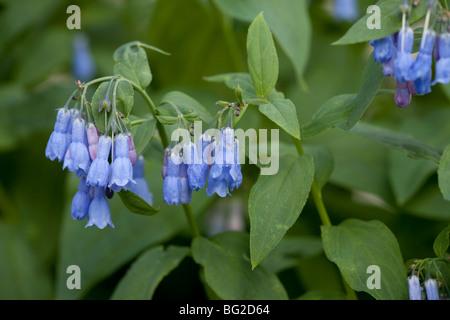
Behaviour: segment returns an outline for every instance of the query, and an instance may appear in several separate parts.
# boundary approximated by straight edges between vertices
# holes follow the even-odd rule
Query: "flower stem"
[[[183,204],[183,208],[190,227],[195,238],[200,236],[200,234],[197,226],[193,215],[192,210],[189,204]],[[153,102],[147,93],[135,83],[127,79],[134,89],[139,92],[146,102],[152,114],[156,119],[156,108]],[[157,123],[157,127],[164,149],[169,145],[169,141],[164,127],[158,120]]]
[[[328,215],[325,205],[323,201],[321,190],[318,186],[315,180],[313,180],[311,188],[311,192],[321,221],[324,226],[333,226]],[[353,290],[345,280],[341,272],[339,272],[343,284],[347,295],[347,299],[352,300],[356,300],[357,298],[355,291]],[[301,141],[295,138],[293,138],[299,156],[303,156],[304,152]]]

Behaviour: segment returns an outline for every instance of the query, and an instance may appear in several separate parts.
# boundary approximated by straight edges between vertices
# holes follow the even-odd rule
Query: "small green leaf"
[[[314,179],[319,189],[321,189],[327,182],[333,171],[334,167],[334,162],[332,153],[328,146],[324,145],[315,145],[311,146],[309,145],[304,146],[305,153],[312,156],[314,160]]]
[[[170,116],[161,115],[157,115],[156,117],[159,122],[164,125],[172,125],[177,123],[179,118],[178,117]]]
[[[448,248],[450,244],[450,238],[449,240],[450,234],[450,223],[448,226],[441,231],[435,240],[433,247],[433,249],[435,253],[438,257],[443,257],[447,251]]]
[[[287,155],[280,158],[279,170],[277,174],[273,175],[260,175],[257,181],[251,189],[248,203],[250,222],[250,246],[251,260],[253,268],[263,261],[263,260],[278,243],[282,238],[288,229],[292,226],[299,216],[307,200],[313,179],[314,173],[314,168],[313,159],[307,155],[299,157],[291,155]]]
[[[248,234],[240,232],[224,232],[209,240],[202,237],[195,238],[192,243],[192,252],[194,260],[203,267],[205,281],[208,285],[219,298],[227,300],[271,300],[288,299],[287,294],[283,286],[275,274],[267,270],[262,266],[257,269],[252,270],[248,256],[248,243],[249,239]]]
[[[308,139],[346,121],[354,108],[356,104],[357,94],[342,94],[344,95],[339,95],[332,98],[323,104],[316,112],[313,116],[311,121],[302,126],[301,131],[301,135],[303,139]]]
[[[135,83],[137,85],[144,89],[151,83],[152,77],[145,50],[141,47],[133,44],[128,44],[118,48],[114,53],[113,57],[115,62],[114,69],[114,74],[119,74]]]
[[[129,129],[133,136],[133,140],[135,148],[137,154],[141,153],[145,148],[152,138],[156,123],[156,120],[149,115],[141,119],[145,120],[148,119],[148,121],[144,121],[136,125],[132,125]],[[139,118],[130,115],[130,119],[135,121],[139,119]]]
[[[291,100],[287,99],[274,99],[271,104],[261,104],[259,107],[259,111],[262,113],[292,136],[300,140],[300,128],[297,115],[296,108],[294,104]]]
[[[162,246],[158,246],[147,251],[140,255],[132,265],[115,289],[111,299],[116,300],[148,300],[152,298],[157,287],[161,280],[180,264],[182,260],[186,257],[190,250],[189,248],[174,246],[169,246],[165,251]]]
[[[442,150],[430,146],[419,140],[412,138],[400,133],[395,132],[391,130],[360,122],[352,128],[349,132],[357,135],[362,136],[381,143],[387,146],[406,152],[410,157],[422,159],[430,159],[439,162],[442,154]]]
[[[353,127],[361,118],[372,101],[376,95],[379,87],[384,77],[382,70],[382,64],[373,60],[372,54],[369,58],[363,71],[362,77],[361,77],[359,90],[355,102],[355,109],[351,113],[346,123],[345,128],[347,130]]]
[[[210,123],[213,119],[210,113],[196,100],[188,95],[178,91],[172,91],[166,94],[165,94],[161,101],[160,105],[157,109],[158,115],[178,117],[177,111],[173,108],[171,104],[175,105],[183,115],[194,114],[199,117],[206,123]]]
[[[122,190],[118,193],[123,203],[131,212],[144,215],[152,215],[156,214],[159,210],[159,208],[155,208],[153,207],[139,196],[131,191],[129,190]]]
[[[122,112],[127,118],[130,113],[133,107],[134,103],[134,91],[132,85],[127,81],[120,81],[117,88],[116,97],[116,102],[117,110],[121,112]]]
[[[441,192],[446,200],[450,200],[450,145],[448,145],[445,149],[439,162],[438,175],[438,181]]]
[[[278,76],[278,58],[271,32],[264,19],[261,12],[250,25],[247,37],[247,44],[248,66],[249,70],[255,90],[259,97],[265,98],[274,89]]]
[[[344,36],[334,43],[336,45],[345,45],[368,41],[385,37],[394,33],[401,29],[402,23],[402,16],[399,9],[403,2],[403,0],[380,0],[375,4],[380,8],[381,14],[381,28],[377,29],[369,29],[367,26],[367,21],[374,13],[368,13],[354,24],[347,32]],[[418,5],[413,7],[411,12],[410,23],[411,25],[421,19],[425,15],[427,1],[421,1]]]
[[[378,221],[364,221],[353,219],[349,219],[337,226],[321,226],[322,233],[323,247],[328,259],[337,264],[345,279],[352,288],[357,291],[363,291],[368,293],[378,300],[394,300],[407,299],[408,295],[406,276],[404,268],[403,261],[399,246],[395,237],[389,229],[382,223]],[[367,272],[369,266],[375,266],[379,267],[380,275],[380,288],[369,289],[367,285],[367,281],[374,272]]]

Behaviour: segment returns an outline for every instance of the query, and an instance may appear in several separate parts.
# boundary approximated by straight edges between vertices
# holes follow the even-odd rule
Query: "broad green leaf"
[[[427,219],[450,222],[450,215],[447,213],[450,212],[450,202],[445,200],[442,196],[442,194],[436,184],[429,185],[427,183],[424,188],[421,189],[420,193],[413,197],[402,209],[403,209],[410,214],[418,216]]]
[[[251,262],[254,269],[262,261],[278,243],[282,238],[288,229],[292,226],[299,216],[308,197],[314,174],[314,167],[313,160],[310,156],[306,155],[300,157],[291,155],[280,157],[279,171],[274,175],[260,175],[257,181],[253,186],[250,192],[248,204],[250,220],[250,250]]]
[[[271,120],[278,125],[284,130],[295,138],[300,139],[300,128],[297,115],[296,108],[292,101],[288,99],[274,99],[271,104],[263,104],[259,105],[259,111]]]
[[[450,223],[445,229],[441,231],[435,240],[433,247],[435,254],[439,257],[443,257],[445,253],[446,253],[450,243],[449,236],[450,238]]]
[[[144,215],[152,215],[156,214],[159,210],[159,208],[155,208],[148,203],[144,200],[138,195],[129,190],[122,190],[118,193],[123,203],[131,212]]]
[[[100,131],[100,132],[105,133],[106,131],[107,121],[109,121],[111,112],[107,115],[106,122],[105,120],[105,110],[99,111],[99,106],[101,102],[105,97],[109,83],[110,82],[102,82],[98,87],[93,96],[91,102],[90,107],[90,111],[93,116],[95,124]]]
[[[372,101],[376,95],[379,87],[381,83],[384,78],[382,71],[382,65],[378,62],[374,61],[372,56],[370,56],[363,71],[357,96],[355,102],[356,107],[351,113],[345,125],[345,129],[349,129],[353,127],[361,118]]]
[[[361,42],[367,42],[371,40],[379,39],[395,33],[401,29],[402,23],[402,16],[399,9],[404,0],[380,0],[376,4],[381,10],[381,29],[369,29],[367,26],[367,21],[372,14],[373,13],[368,13],[354,24],[347,32],[344,36],[334,43],[336,45],[346,45]],[[410,20],[411,25],[421,19],[425,14],[427,1],[421,1],[418,6],[413,6]]]
[[[163,278],[169,274],[172,270],[176,268],[189,252],[189,248],[174,246],[169,246],[165,251],[162,246],[158,246],[141,254],[128,270],[115,289],[111,299],[116,300],[148,300],[152,298],[155,290]]]
[[[272,34],[263,17],[261,12],[250,25],[247,37],[247,55],[249,72],[251,76],[255,91],[259,97],[264,98],[274,89],[278,76],[278,59],[276,49],[273,41]]]
[[[337,264],[347,283],[356,291],[363,291],[368,293],[378,300],[394,300],[407,299],[408,295],[406,278],[406,274],[404,270],[403,260],[398,243],[394,235],[384,224],[379,221],[364,221],[353,219],[349,219],[337,226],[321,226],[322,233],[323,247],[327,258]],[[368,266],[375,266],[379,267],[380,273],[380,288],[369,289],[367,285],[367,281],[374,271],[367,273]]]
[[[133,107],[134,103],[134,91],[132,85],[127,81],[120,81],[117,88],[116,98],[116,102],[117,110],[121,112],[126,116],[127,118],[130,113]]]
[[[330,149],[325,145],[312,145],[314,146],[305,145],[304,147],[305,153],[312,156],[314,161],[314,179],[317,185],[320,189],[326,184],[333,171],[334,167],[334,163],[333,156]]]
[[[296,300],[344,300],[346,299],[346,295],[342,293],[338,292],[315,291],[314,291],[309,291],[297,298]]]
[[[399,206],[402,206],[410,200],[420,189],[431,175],[437,171],[437,165],[435,162],[424,159],[416,159],[409,157],[403,152],[396,150],[390,150],[389,155],[389,177],[393,192],[395,195],[396,201]]]
[[[149,114],[139,120],[147,120],[149,121],[144,121],[135,125],[134,126],[133,121],[140,121],[135,117],[130,116],[130,120],[133,120],[129,129],[133,136],[133,140],[135,147],[136,153],[138,154],[142,152],[150,141],[153,135],[154,129],[155,131],[156,120],[150,116]]]
[[[319,108],[310,121],[301,127],[301,135],[303,139],[308,139],[328,129],[338,125],[346,121],[354,108],[356,104],[357,94],[344,94],[342,95],[336,96],[329,100]]]
[[[119,74],[135,83],[137,85],[144,89],[151,83],[152,77],[145,50],[140,46],[131,43],[120,47],[115,51],[113,57],[115,62],[114,69],[114,74]]]
[[[308,1],[304,0],[247,0],[243,1],[237,0],[216,0],[214,1],[221,10],[228,15],[240,20],[251,22],[260,12],[264,12],[264,17],[268,24],[281,48],[292,63],[296,72],[298,79],[302,81],[304,70],[307,64],[309,55],[311,38],[311,28],[308,10]]]
[[[428,159],[439,162],[443,151],[428,145],[421,141],[391,130],[360,122],[348,132],[368,138],[381,143],[389,147],[403,151],[410,157],[422,159]]]
[[[222,299],[227,300],[270,300],[287,299],[288,297],[283,286],[275,274],[262,267],[252,270],[248,255],[248,245],[249,239],[248,234],[239,232],[224,232],[209,240],[202,237],[195,238],[192,243],[192,252],[194,260],[203,267],[206,284]]]
[[[322,252],[322,243],[319,237],[290,236],[282,239],[276,247],[274,248],[260,265],[273,272],[278,273],[282,271],[298,265],[300,260],[316,255]]]
[[[174,104],[184,116],[193,112],[197,115],[206,123],[210,123],[213,119],[210,113],[197,101],[193,98],[188,95],[178,91],[172,91],[164,95],[164,96],[161,100],[160,106],[157,109],[158,115],[178,117],[177,111],[172,107],[170,103]]]
[[[2,258],[0,261],[0,299],[5,300],[47,300],[52,298],[52,293],[51,278],[43,263],[39,254],[32,245],[27,242],[26,238],[27,234],[20,229],[0,223],[0,254]]]
[[[450,200],[450,145],[445,148],[439,163],[438,174],[438,179],[439,187],[443,195],[444,199],[449,200]]]

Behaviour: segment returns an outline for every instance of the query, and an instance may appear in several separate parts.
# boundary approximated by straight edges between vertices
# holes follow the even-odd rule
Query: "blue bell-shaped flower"
[[[88,216],[89,219],[86,227],[92,226],[96,226],[101,229],[105,228],[107,226],[115,227],[112,222],[111,217],[110,207],[108,202],[105,197],[106,193],[106,189],[101,187],[95,187],[94,192],[94,196],[89,207]]]
[[[99,140],[97,150],[97,156],[93,161],[90,167],[87,177],[87,184],[95,187],[99,187],[106,188],[109,181],[111,168],[108,159],[110,153],[112,142],[111,138],[108,136],[102,135]]]
[[[91,197],[91,191],[90,193],[91,187],[86,184],[86,177],[81,177],[80,179],[78,191],[74,196],[72,201],[71,210],[71,214],[73,219],[81,220],[87,217],[92,198]]]
[[[136,184],[132,184],[129,190],[133,192],[139,196],[148,203],[152,206],[153,200],[153,196],[149,189],[147,182],[144,175],[144,159],[142,155],[139,155],[136,162],[133,167],[133,178]]]
[[[129,144],[128,135],[122,133],[116,136],[114,144],[114,159],[112,164],[111,179],[109,186],[113,191],[118,192],[122,189],[127,190],[131,185],[135,183],[133,179],[133,168],[131,162],[129,158]]]
[[[58,110],[56,121],[54,126],[54,130],[51,135],[47,144],[45,152],[46,157],[53,161],[53,160],[58,159],[59,163],[63,160],[66,152],[67,146],[66,130],[70,119],[70,111],[64,108]]]
[[[79,174],[87,175],[88,173],[91,161],[90,158],[87,144],[87,140],[84,119],[78,118],[73,121],[72,126],[72,141],[65,155],[63,169],[67,167],[69,171],[73,172],[77,172],[79,176]]]

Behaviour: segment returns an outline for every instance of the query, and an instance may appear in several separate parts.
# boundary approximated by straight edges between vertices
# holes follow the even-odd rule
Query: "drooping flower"
[[[85,128],[85,123],[83,119],[78,118],[73,121],[72,126],[72,141],[65,155],[63,169],[67,167],[69,171],[73,172],[77,172],[77,175],[87,175],[91,162],[90,158],[87,144],[87,140]]]
[[[422,298],[420,284],[419,278],[417,276],[413,275],[409,277],[408,278],[408,282],[409,294],[410,300],[421,300]]]
[[[431,92],[432,60],[432,54],[433,48],[435,41],[435,31],[428,31],[422,35],[424,37],[422,41],[423,45],[421,48],[416,60],[413,65],[411,71],[411,80],[415,80],[415,92],[418,94],[423,95]]]
[[[187,173],[189,184],[190,189],[196,191],[203,188],[206,184],[206,180],[209,168],[208,162],[204,158],[204,152],[206,148],[210,143],[211,138],[203,134],[194,145],[194,143],[189,143],[183,147],[186,162],[188,166]]]
[[[358,18],[359,14],[359,9],[358,5],[357,0],[335,0],[334,2],[333,15],[336,21],[343,21],[352,22],[356,20]]]
[[[92,198],[91,197],[91,187],[86,184],[86,177],[81,177],[80,179],[78,191],[74,196],[72,201],[71,210],[71,214],[73,219],[81,220],[87,217]]]
[[[66,149],[67,149],[72,141],[72,124],[75,119],[78,118],[79,114],[79,110],[75,108],[73,108],[69,110],[70,112],[70,118],[67,126],[66,133],[66,145],[67,145]]]
[[[382,63],[385,63],[390,61],[393,57],[395,53],[396,48],[394,43],[395,37],[395,35],[391,35],[380,39],[370,41],[370,46],[371,44],[374,48],[373,57],[374,61],[378,61]]]
[[[180,197],[181,203],[185,204],[190,203],[190,202],[192,198],[192,191],[189,186],[188,176],[187,172],[188,166],[186,163],[180,163],[179,172],[179,176],[178,176],[180,183]]]
[[[228,127],[222,129],[222,132],[217,154],[215,154],[214,162],[211,166],[208,178],[208,184],[206,192],[208,197],[215,193],[217,193],[221,198],[231,194],[230,192],[241,185],[242,179],[241,167],[238,161],[239,157],[239,147],[238,140],[234,138],[234,130]]]
[[[83,34],[79,34],[74,37],[73,42],[73,47],[72,70],[73,74],[75,78],[84,81],[92,79],[95,74],[95,63],[90,51],[88,38]]]
[[[67,143],[66,132],[70,117],[70,111],[64,108],[59,109],[54,127],[54,130],[51,135],[47,144],[45,152],[46,157],[53,161],[57,158],[60,163],[64,158],[67,147]]]
[[[134,166],[137,160],[137,156],[134,143],[133,137],[130,133],[128,137],[129,153],[129,158],[132,165],[133,166]]]
[[[90,167],[87,177],[87,184],[91,186],[98,187],[106,188],[108,184],[110,175],[111,168],[108,159],[110,153],[112,142],[111,137],[104,135],[100,137],[98,144],[97,155],[93,161]]]
[[[137,184],[132,184],[129,190],[135,193],[152,206],[153,200],[153,196],[149,189],[147,182],[144,176],[144,159],[142,155],[139,155],[135,164],[133,167],[133,178]]]
[[[110,207],[108,202],[105,197],[106,190],[103,188],[95,187],[94,192],[94,196],[89,207],[88,216],[89,220],[85,227],[96,226],[101,229],[102,229],[109,225],[109,226],[114,227],[112,222],[111,217]]]
[[[414,63],[414,60],[411,54],[413,46],[414,36],[414,31],[410,27],[401,30],[398,35],[397,48],[397,53],[396,58],[394,63],[395,75],[397,81],[402,82],[406,82],[410,80],[413,80],[411,74],[411,69]]]
[[[118,192],[122,189],[127,190],[130,186],[130,185],[136,183],[133,179],[133,170],[131,162],[129,158],[129,149],[128,136],[122,133],[116,136],[114,144],[114,159],[112,165],[111,178],[109,186],[113,191]]]
[[[427,300],[439,300],[439,294],[438,289],[437,282],[435,279],[431,279],[431,278],[425,281],[424,285],[427,297]]]
[[[86,132],[88,143],[89,154],[92,161],[96,159],[97,155],[98,146],[99,140],[97,129],[95,125],[91,123],[89,123],[86,129]]]
[[[405,107],[409,105],[411,101],[411,94],[408,88],[408,82],[401,82],[397,81],[397,88],[394,97],[395,103],[400,107]]]
[[[439,59],[436,63],[436,70],[435,79],[432,84],[434,85],[438,83],[446,84],[450,83],[450,33],[442,34],[438,37],[438,42],[439,52],[438,50]]]
[[[179,178],[180,164],[175,163],[172,158],[171,152],[167,152],[164,162],[167,163],[166,170],[166,175],[164,179],[163,186],[163,201],[168,204],[174,204],[179,205],[181,201],[181,182]]]

